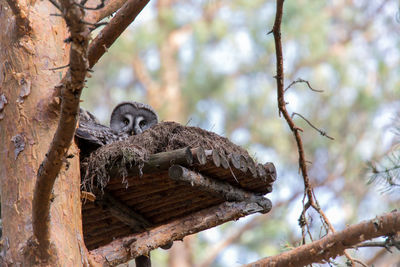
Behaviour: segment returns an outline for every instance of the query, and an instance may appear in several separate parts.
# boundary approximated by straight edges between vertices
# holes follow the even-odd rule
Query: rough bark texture
[[[127,0],[106,0],[104,1],[105,7],[97,10],[87,10],[85,17],[85,21],[89,22],[94,24],[100,21],[106,17],[117,11]],[[87,6],[91,7],[95,7],[99,4],[99,0],[88,0],[87,5]]]
[[[69,53],[69,67],[67,72],[60,83],[56,88],[60,90],[61,106],[58,126],[45,157],[38,170],[37,179],[34,191],[32,215],[34,237],[38,241],[40,254],[42,261],[48,261],[50,246],[50,231],[49,227],[50,209],[53,188],[56,179],[67,157],[68,150],[72,141],[77,123],[80,95],[84,86],[88,66],[87,53],[88,42],[90,33],[86,24],[80,23],[84,14],[83,10],[76,5],[70,0],[60,0],[60,4],[64,18],[69,30],[69,42],[71,43]]]
[[[0,263],[1,266],[33,265],[37,260],[31,249],[36,246],[36,241],[32,238],[32,201],[38,168],[48,149],[58,123],[59,98],[55,97],[54,86],[60,82],[64,69],[53,71],[49,69],[66,65],[69,46],[63,42],[69,35],[62,18],[48,15],[57,11],[49,1],[29,1],[30,7],[23,1],[14,1],[29,19],[30,34],[21,34],[19,20],[5,1],[0,1],[0,25],[4,25],[0,33],[0,95],[4,95],[8,103],[3,109],[0,124],[0,149],[1,153],[0,168],[3,227],[3,243],[5,247]],[[52,254],[57,257],[57,263],[48,263],[49,265],[66,266],[81,266],[88,262],[82,236],[79,185],[79,161],[76,147],[72,147],[68,153],[75,156],[64,163],[54,187],[50,215],[50,237],[52,241]]]
[[[366,240],[382,236],[396,234],[400,229],[400,212],[394,211],[395,212],[388,213],[371,220],[347,227],[343,231],[332,233],[321,239],[285,252],[278,255],[262,259],[244,266],[245,267],[278,266],[305,266],[314,263],[322,263],[337,256],[344,254],[345,249],[350,248]]]

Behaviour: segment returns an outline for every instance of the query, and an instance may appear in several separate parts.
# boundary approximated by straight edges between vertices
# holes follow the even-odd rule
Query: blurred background
[[[167,251],[159,249],[152,252],[153,266],[239,266],[267,256],[274,255],[298,245],[301,239],[301,230],[297,222],[301,212],[304,185],[298,170],[298,153],[293,137],[285,121],[278,115],[275,74],[276,68],[273,34],[267,34],[272,27],[275,14],[275,1],[255,0],[157,0],[150,3],[95,67],[87,88],[83,92],[83,107],[91,111],[107,125],[112,108],[121,101],[134,100],[152,105],[163,121],[176,121],[184,125],[197,126],[224,136],[247,149],[256,160],[262,163],[270,161],[276,165],[278,176],[273,192],[267,196],[273,201],[273,209],[268,215],[255,215],[185,238],[183,242],[175,242],[173,248]],[[294,122],[304,130],[302,136],[311,179],[319,203],[337,230],[400,207],[400,181],[398,176],[374,173],[374,166],[377,171],[395,167],[389,174],[395,175],[400,161],[398,128],[400,104],[400,24],[399,1],[363,1],[351,0],[319,1],[300,0],[285,2],[282,29],[286,86],[299,78],[309,81],[312,87],[323,93],[312,92],[303,82],[294,85],[285,93],[289,112],[299,113],[336,140],[323,137],[298,116],[294,117]],[[393,249],[391,254],[383,248],[361,248],[350,252],[354,257],[374,266],[400,266],[400,252]],[[311,211],[308,215],[314,240],[326,234],[316,213]],[[346,258],[337,258],[332,264],[346,265]]]

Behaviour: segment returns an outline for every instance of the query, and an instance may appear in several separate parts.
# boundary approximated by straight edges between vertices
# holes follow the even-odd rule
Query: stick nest
[[[107,185],[110,179],[110,172],[111,168],[117,168],[119,173],[123,178],[123,183],[128,174],[127,169],[133,165],[138,166],[140,171],[145,163],[148,159],[149,155],[178,149],[188,147],[192,148],[201,146],[205,149],[214,149],[222,153],[228,154],[235,153],[249,157],[248,152],[242,148],[234,144],[226,138],[200,128],[196,127],[183,126],[174,122],[161,122],[139,135],[135,135],[130,137],[126,140],[113,143],[102,147],[93,152],[89,157],[84,159],[82,163],[83,190],[88,191],[92,191],[95,183],[101,190]]]

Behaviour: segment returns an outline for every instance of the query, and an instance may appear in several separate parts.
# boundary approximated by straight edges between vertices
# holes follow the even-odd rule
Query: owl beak
[[[134,135],[137,135],[142,133],[143,131],[143,130],[140,126],[140,122],[141,122],[145,119],[141,116],[139,116],[135,121],[134,127],[133,131],[134,129]]]

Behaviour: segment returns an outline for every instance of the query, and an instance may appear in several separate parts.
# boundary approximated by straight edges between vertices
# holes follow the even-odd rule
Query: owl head
[[[147,129],[154,125],[158,123],[158,117],[153,108],[148,105],[142,103],[136,102],[123,102],[115,107],[111,115],[110,123],[110,127],[116,132],[121,133],[126,133],[130,135],[135,135],[140,134]]]

